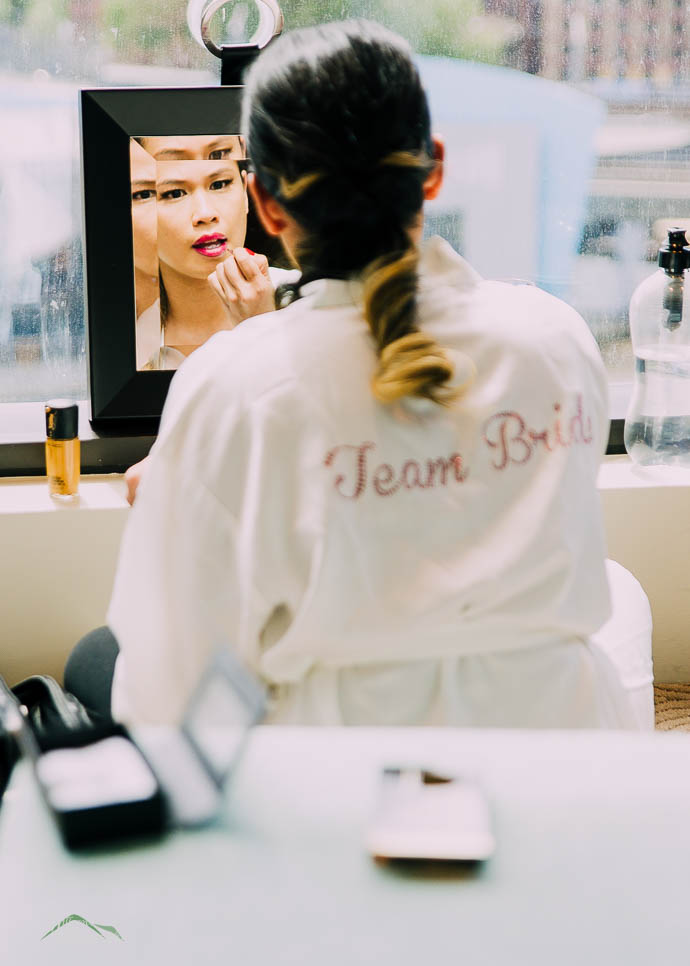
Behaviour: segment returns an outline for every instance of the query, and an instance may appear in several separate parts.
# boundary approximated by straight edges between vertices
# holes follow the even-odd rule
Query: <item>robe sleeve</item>
[[[214,650],[224,646],[240,654],[246,641],[256,639],[269,610],[240,563],[238,525],[231,509],[220,501],[203,480],[201,465],[206,456],[200,439],[181,416],[179,423],[155,444],[124,533],[107,621],[120,646],[112,697],[114,716],[129,723],[176,723],[182,718],[186,703]]]

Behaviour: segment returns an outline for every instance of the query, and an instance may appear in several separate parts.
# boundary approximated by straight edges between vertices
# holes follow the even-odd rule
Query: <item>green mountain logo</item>
[[[95,923],[92,923],[78,915],[74,914],[67,917],[61,921],[41,937],[42,940],[70,922],[78,922],[92,930],[102,938],[106,938],[102,930],[117,937],[123,942],[123,938],[114,926]]]

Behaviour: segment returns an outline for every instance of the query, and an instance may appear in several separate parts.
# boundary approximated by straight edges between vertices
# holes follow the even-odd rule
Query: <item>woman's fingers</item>
[[[244,248],[238,248],[233,251],[236,262],[244,276],[249,280],[253,279],[260,273],[267,277],[269,276],[268,265],[268,260],[265,255],[252,252],[248,249]]]
[[[246,248],[236,248],[233,252],[234,260],[245,278],[250,281],[257,277],[260,273],[260,269],[256,261],[257,257],[255,254],[251,254]]]
[[[269,265],[268,260],[266,256],[262,254],[255,254],[254,257],[256,262],[259,267],[260,271],[267,277],[269,277]]]
[[[245,249],[238,248],[223,262],[218,265],[214,273],[209,276],[209,282],[223,302],[228,313],[228,320],[231,327],[249,317],[271,311],[275,308],[273,287],[268,270],[268,263],[265,256],[252,253]]]
[[[235,299],[239,297],[245,280],[238,267],[234,253],[223,262],[218,265],[216,272],[221,285],[229,298]]]

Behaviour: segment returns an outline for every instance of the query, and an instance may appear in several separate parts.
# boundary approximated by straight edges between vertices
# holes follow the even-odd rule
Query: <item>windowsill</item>
[[[79,486],[79,495],[72,501],[62,501],[50,497],[45,476],[26,476],[0,479],[0,514],[13,514],[101,510],[120,510],[128,506],[126,499],[126,486],[122,474],[104,474],[82,475]],[[670,466],[644,467],[635,466],[627,455],[614,455],[604,457],[599,473],[598,486],[600,492],[647,489],[690,488],[690,469]]]
[[[673,466],[654,466],[644,467],[634,464],[628,455],[607,455],[603,460],[600,469],[598,479],[598,487],[600,491],[681,487],[690,488],[690,467],[686,468]]]
[[[46,513],[97,510],[120,510],[128,507],[126,496],[127,489],[123,476],[119,474],[105,474],[90,476],[81,476],[78,495],[68,500],[55,499],[49,494],[46,476],[19,477],[0,479],[0,515],[15,514]]]
[[[100,509],[99,510],[126,508],[126,487],[122,473],[105,473],[101,474],[83,474],[80,481],[78,498],[71,502],[55,500],[48,494],[46,475],[35,475],[0,478],[0,514]],[[610,455],[603,458],[598,477],[598,487],[600,491],[690,487],[690,468],[667,466],[641,467],[634,464],[627,455]]]

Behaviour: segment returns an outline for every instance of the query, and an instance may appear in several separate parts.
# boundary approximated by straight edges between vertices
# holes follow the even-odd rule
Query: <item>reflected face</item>
[[[208,278],[217,262],[225,259],[233,249],[244,245],[248,206],[245,178],[234,160],[185,160],[165,160],[157,162],[156,200],[158,253],[161,263],[179,274],[195,278]]]
[[[158,136],[141,138],[142,146],[156,161],[167,161],[186,160],[191,161],[241,159],[245,158],[244,139],[238,135],[177,135],[173,136]]]
[[[130,163],[134,264],[137,270],[151,277],[158,276],[156,193],[156,163],[146,151],[134,140],[130,138]]]

